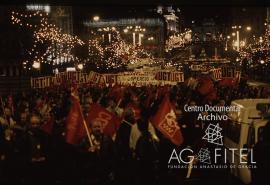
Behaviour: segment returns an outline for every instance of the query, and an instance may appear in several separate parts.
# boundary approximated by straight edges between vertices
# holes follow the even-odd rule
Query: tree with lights
[[[173,49],[182,48],[186,46],[186,45],[192,41],[192,31],[190,30],[186,30],[185,32],[175,35],[170,36],[167,40],[166,42],[165,49],[167,51],[169,51]]]
[[[241,59],[246,58],[250,60],[250,59],[256,61],[261,61],[261,60],[265,61],[269,61],[270,57],[270,27],[268,26],[264,35],[257,40],[250,44],[245,47],[244,46],[240,52]]]
[[[11,19],[12,23],[29,29],[33,34],[33,47],[27,51],[27,59],[23,63],[24,69],[31,70],[31,67],[37,68],[39,69],[41,64],[58,65],[69,62],[74,62],[78,61],[72,52],[72,49],[77,45],[82,45],[85,43],[76,36],[64,33],[61,29],[55,25],[50,23],[48,13],[47,13],[37,11],[33,13],[24,13],[12,12]]]
[[[269,74],[270,70],[268,64],[269,66],[270,56],[270,26],[268,25],[266,29],[265,34],[257,39],[256,41],[254,38],[254,42],[242,48],[241,49],[239,53],[242,62],[242,66],[243,70],[247,75],[255,80],[265,81],[268,82],[270,81]]]
[[[118,72],[126,70],[128,64],[133,63],[139,62],[141,58],[151,57],[151,55],[144,50],[143,47],[135,46],[132,45],[123,40],[119,32],[116,28],[113,29],[106,33],[111,35],[107,38],[109,39],[104,39],[104,33],[101,38],[98,33],[94,34],[92,39],[89,40],[89,63],[93,64],[98,72]]]

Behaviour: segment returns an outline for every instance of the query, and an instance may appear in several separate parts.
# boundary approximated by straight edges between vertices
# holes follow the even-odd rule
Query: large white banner
[[[39,77],[35,78],[31,78],[31,88],[44,88],[62,85],[65,84],[69,84],[74,81],[78,84],[90,84],[107,85],[105,86],[118,84],[125,85],[137,86],[152,85],[165,85],[167,84],[172,85],[176,85],[177,83],[184,82],[184,74],[181,72],[157,71],[148,71],[130,72],[126,72],[115,74],[102,74],[91,71],[89,74],[85,73],[77,72],[68,72],[60,73],[54,76]]]

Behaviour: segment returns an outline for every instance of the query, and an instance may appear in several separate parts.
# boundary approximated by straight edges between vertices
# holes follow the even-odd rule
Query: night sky
[[[229,24],[234,18],[231,12],[239,12],[239,14],[248,12],[247,17],[252,16],[252,12],[260,12],[264,7],[250,7],[246,8],[243,6],[234,7],[228,6],[175,6],[175,5],[171,7],[175,8],[173,9],[179,8],[181,12],[181,17],[185,25],[189,26],[193,20],[200,22],[205,19],[209,19],[211,18],[218,24]],[[150,17],[157,14],[155,11],[158,5],[153,5],[149,6],[143,5],[128,6],[124,5],[115,5],[109,6],[105,4],[104,5],[94,6],[74,6],[73,9],[75,21],[77,19],[85,19],[89,18],[89,21],[93,16],[98,15],[103,19],[112,18],[125,18],[130,17],[134,18],[139,17]],[[248,11],[245,9],[251,10],[253,11]]]

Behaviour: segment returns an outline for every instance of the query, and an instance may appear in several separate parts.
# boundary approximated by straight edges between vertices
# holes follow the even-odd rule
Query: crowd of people
[[[148,122],[149,118],[155,114],[165,94],[169,94],[171,102],[175,105],[178,122],[184,137],[184,142],[182,147],[187,146],[194,147],[204,131],[203,123],[197,120],[197,113],[189,112],[184,112],[183,108],[185,104],[196,105],[208,104],[217,105],[230,105],[232,100],[246,98],[262,98],[261,90],[248,86],[245,81],[236,86],[232,87],[223,87],[216,85],[217,97],[213,100],[206,99],[195,89],[190,88],[185,83],[174,86],[157,87],[153,86],[133,87],[129,86],[123,87],[121,91],[112,92],[113,87],[100,87],[92,85],[85,85],[78,88],[80,103],[84,117],[86,118],[92,103],[97,103],[116,115],[123,118],[115,137],[110,137],[103,134],[101,124],[97,122],[92,122],[90,136],[94,144],[89,145],[89,138],[85,137],[78,145],[71,145],[65,142],[65,128],[66,118],[69,113],[71,104],[70,97],[70,88],[62,87],[55,87],[47,89],[33,89],[28,92],[24,92],[1,97],[0,138],[0,183],[68,183],[72,182],[88,184],[139,184],[143,182],[150,184],[160,184],[169,183],[175,178],[168,178],[180,172],[171,171],[167,166],[172,149],[176,147]],[[141,112],[137,115],[132,108],[127,108],[131,104],[137,107]],[[49,132],[45,126],[49,122],[53,122]]]

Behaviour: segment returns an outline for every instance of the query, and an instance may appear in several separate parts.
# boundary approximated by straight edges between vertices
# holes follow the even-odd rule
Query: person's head
[[[27,120],[27,113],[23,112],[21,113],[20,114],[20,121],[21,123],[25,123]]]
[[[11,109],[9,107],[5,107],[4,110],[5,115],[9,117],[12,115]]]
[[[38,127],[40,124],[41,120],[39,115],[34,113],[33,113],[30,118],[30,121],[31,127]]]
[[[124,114],[124,118],[125,120],[130,122],[133,123],[135,122],[135,115],[134,111],[130,108],[129,108],[125,110]]]
[[[85,99],[85,103],[88,104],[92,104],[93,102],[93,100],[91,96],[87,96]]]
[[[90,104],[86,103],[83,105],[83,112],[86,117],[90,111],[90,106],[91,108]]]
[[[30,115],[30,111],[29,108],[25,108],[24,112],[27,114],[28,117]]]
[[[189,106],[195,106],[196,104],[197,103],[193,100],[191,100],[189,104],[191,105]]]
[[[225,100],[220,100],[219,103],[220,106],[225,106]]]
[[[46,111],[43,115],[43,121],[47,122],[47,121],[51,119],[52,115],[52,112],[50,111]]]
[[[92,131],[95,136],[100,136],[101,135],[103,131],[102,130],[102,126],[100,121],[96,120],[94,120],[91,125],[91,127]]]
[[[115,108],[116,106],[115,102],[111,99],[110,101],[109,99],[108,106],[108,107]]]

